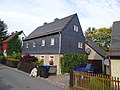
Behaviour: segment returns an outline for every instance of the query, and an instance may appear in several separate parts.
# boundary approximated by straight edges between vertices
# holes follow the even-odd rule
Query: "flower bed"
[[[18,68],[17,67],[19,63],[19,60],[11,59],[7,59],[6,61],[6,65],[14,68]]]

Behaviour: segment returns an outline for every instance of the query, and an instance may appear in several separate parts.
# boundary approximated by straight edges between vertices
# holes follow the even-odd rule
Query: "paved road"
[[[45,81],[40,79],[41,78],[33,78],[28,76],[30,75],[23,73],[22,73],[18,71],[14,70],[10,68],[0,64],[0,90],[63,90],[65,89],[55,86],[54,86],[50,84]]]

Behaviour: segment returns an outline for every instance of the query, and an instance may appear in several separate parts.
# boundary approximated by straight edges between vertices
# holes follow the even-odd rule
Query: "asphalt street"
[[[39,78],[37,78],[29,77],[29,75],[24,73],[22,73],[18,71],[8,67],[1,64],[0,65],[0,90],[65,90],[62,88],[57,86],[51,85],[53,84],[48,83],[45,81]]]

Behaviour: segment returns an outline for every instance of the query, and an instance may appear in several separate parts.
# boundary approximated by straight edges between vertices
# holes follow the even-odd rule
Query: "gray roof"
[[[110,51],[109,55],[112,56],[120,56],[120,21],[115,21],[117,22],[113,22],[112,32],[112,36],[110,46],[110,50],[109,53]]]
[[[29,35],[27,36],[25,40],[34,38],[39,37],[41,36],[50,34],[62,31],[65,27],[75,15],[76,15],[78,14],[75,14],[71,15],[67,17],[60,19],[55,19],[53,22],[49,23],[45,23],[44,25],[37,28]]]
[[[105,58],[107,55],[106,51],[105,51],[99,47],[99,46],[94,43],[87,38],[86,39],[86,44],[92,48],[94,50],[100,55]]]

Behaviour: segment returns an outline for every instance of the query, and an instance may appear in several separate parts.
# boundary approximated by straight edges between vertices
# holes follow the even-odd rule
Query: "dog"
[[[37,77],[37,68],[33,68],[31,71],[30,75],[28,76],[33,77]]]

